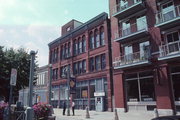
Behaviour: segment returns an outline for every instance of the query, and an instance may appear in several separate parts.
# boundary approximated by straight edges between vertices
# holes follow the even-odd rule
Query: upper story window
[[[74,52],[74,55],[76,55],[86,52],[86,42],[85,35],[83,35],[82,39],[80,36],[77,41],[75,38],[74,42],[73,49]]]
[[[69,32],[71,29],[71,27],[67,27],[66,31]]]
[[[167,21],[175,17],[175,9],[172,1],[170,1],[166,3],[161,5],[161,9],[163,20],[163,21]]]
[[[127,8],[128,6],[128,1],[124,0],[120,0],[120,5],[122,10]]]
[[[97,71],[102,70],[106,68],[106,59],[105,54],[100,54],[102,55],[99,55],[95,57],[90,58],[89,64],[89,68],[91,72],[95,70]]]
[[[90,58],[89,67],[91,72],[94,71],[95,67],[95,65],[94,58]]]
[[[84,61],[81,61],[73,63],[73,72],[76,76],[76,74],[81,74],[86,72],[86,60],[82,60]]]
[[[70,71],[70,64],[68,65],[62,66],[60,69],[60,77],[63,78],[67,77],[67,73],[69,69]]]
[[[94,36],[95,40],[95,47],[99,47],[100,46],[100,42],[98,30],[96,29],[94,33],[95,38]]]
[[[85,34],[82,38],[82,52],[86,52],[86,39]]]
[[[67,57],[70,57],[71,55],[71,43],[69,41],[68,46],[68,53]]]
[[[57,80],[58,78],[58,68],[54,69],[52,71],[52,78],[53,80]]]
[[[75,38],[74,42],[74,46],[73,49],[74,55],[77,55],[78,53],[78,42]]]
[[[78,40],[78,53],[81,54],[82,52],[82,41],[80,37]]]
[[[104,28],[102,26],[100,29],[100,41],[101,45],[105,45],[104,32]]]
[[[93,32],[91,32],[89,36],[90,36],[90,49],[94,49],[95,47],[94,42],[95,44]]]

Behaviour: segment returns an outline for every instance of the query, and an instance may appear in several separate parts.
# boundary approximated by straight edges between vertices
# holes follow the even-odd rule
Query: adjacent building
[[[36,74],[37,72],[37,79],[36,84],[33,88],[33,104],[36,103],[40,102],[44,103],[48,103],[48,94],[49,96],[48,92],[49,88],[48,85],[49,78],[48,77],[48,67],[49,69],[48,65],[44,66],[38,68]],[[28,105],[28,100],[29,88],[26,88],[19,91],[19,102],[22,102],[24,106],[25,105]]]
[[[157,108],[160,114],[171,114],[175,112],[180,110],[180,51],[180,0],[109,0],[110,6],[111,34],[112,47],[113,75],[114,87],[115,107],[122,111],[129,111],[136,110],[145,111],[154,110],[154,108]]]
[[[112,101],[113,91],[112,70],[111,52],[110,29],[110,22],[108,18],[108,13],[103,13],[99,15],[84,23],[78,22],[80,21],[73,20],[69,22],[63,26],[61,31],[62,33],[60,37],[50,43],[49,44],[49,63],[52,64],[52,79],[53,77],[52,84],[52,88],[53,94],[52,103],[54,107],[58,107],[62,108],[63,102],[67,100],[67,78],[64,78],[64,75],[69,71],[71,75],[76,78],[76,93],[71,95],[71,100],[75,101],[75,105],[76,109],[84,109],[89,105],[90,110],[103,111],[108,110],[112,111]]]

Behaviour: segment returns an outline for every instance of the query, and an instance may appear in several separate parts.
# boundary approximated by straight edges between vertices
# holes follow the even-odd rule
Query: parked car
[[[176,116],[163,116],[151,119],[152,120],[180,120],[180,115]]]

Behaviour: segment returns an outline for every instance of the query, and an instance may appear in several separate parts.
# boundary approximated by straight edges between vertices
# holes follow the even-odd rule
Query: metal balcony
[[[159,47],[160,55],[158,59],[159,60],[167,60],[175,58],[180,57],[180,41],[176,41],[174,42],[168,43],[164,45],[162,45]]]
[[[122,19],[131,15],[135,13],[139,13],[138,12],[143,10],[144,8],[145,10],[145,6],[143,1],[141,0],[137,0],[137,2],[129,3],[123,6],[122,6],[119,4],[115,5],[112,9],[112,15],[113,17],[117,17],[118,19]]]
[[[165,30],[173,27],[178,26],[180,25],[180,5],[175,7],[173,7],[175,8],[166,13],[160,12],[156,13],[156,23],[155,27],[160,27],[161,30]]]
[[[137,52],[130,54],[117,57],[116,57],[114,62],[113,63],[114,69],[121,69],[125,68],[132,67],[140,65],[145,65],[150,63],[149,59],[150,57],[150,50],[146,50],[148,51],[141,52]]]
[[[137,23],[133,24],[132,23],[130,27],[125,29],[121,29],[117,32],[115,33],[115,37],[114,41],[123,42],[127,42],[132,40],[136,40],[137,39],[142,38],[148,35],[148,30],[147,23],[142,22],[142,23],[141,25],[137,25]]]

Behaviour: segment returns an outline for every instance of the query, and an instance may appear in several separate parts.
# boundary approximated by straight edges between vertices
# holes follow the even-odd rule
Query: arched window
[[[89,40],[90,44],[90,49],[94,49],[95,48],[94,43],[95,43],[94,40],[93,32],[91,32],[89,36],[90,36],[90,42]]]
[[[98,30],[96,29],[94,33],[95,39],[95,47],[99,47],[100,46],[100,42]]]
[[[70,57],[71,53],[71,43],[69,41],[68,46],[68,57]]]
[[[64,48],[64,58],[67,58],[67,54],[68,50],[67,49],[67,45],[65,43]]]
[[[104,27],[101,27],[100,30],[100,43],[101,45],[105,45],[104,32]]]
[[[61,60],[65,59],[64,58],[64,49],[62,44],[61,49]]]
[[[79,54],[82,53],[82,41],[80,36],[78,39],[78,52]]]
[[[85,35],[83,35],[82,40],[82,52],[86,52],[86,39]]]
[[[73,49],[73,54],[76,55],[78,54],[78,43],[76,39],[74,40]]]

